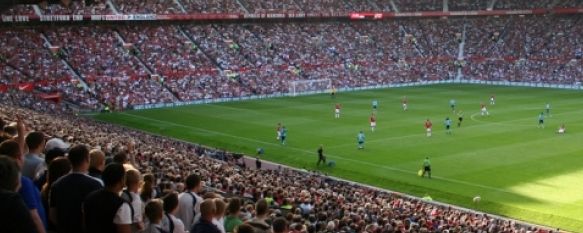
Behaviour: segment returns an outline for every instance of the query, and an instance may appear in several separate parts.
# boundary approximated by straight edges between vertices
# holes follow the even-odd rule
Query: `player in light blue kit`
[[[378,107],[378,99],[377,101],[376,99],[372,101],[372,106],[373,112],[377,111]]]
[[[451,128],[451,121],[449,117],[446,117],[445,122],[444,120],[445,129],[446,127],[446,132],[447,134],[451,134],[452,133]]]
[[[547,118],[548,117],[550,117],[550,113],[551,107],[550,103],[546,103],[545,108]]]
[[[284,125],[281,129],[280,138],[282,146],[283,145],[287,144],[286,143],[287,132],[288,132],[286,127]]]
[[[544,128],[544,114],[542,111],[539,115],[538,120],[539,120],[538,124],[538,128]]]
[[[364,149],[365,136],[363,131],[360,131],[358,135],[357,136],[358,149]]]
[[[455,114],[456,100],[454,99],[450,99],[449,104],[452,110],[452,112],[454,112]]]

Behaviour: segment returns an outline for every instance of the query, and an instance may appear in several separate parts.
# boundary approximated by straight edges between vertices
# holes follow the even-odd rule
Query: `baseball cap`
[[[49,151],[53,149],[57,148],[61,149],[65,151],[69,149],[70,145],[69,144],[64,142],[62,139],[58,138],[52,138],[46,142],[45,149],[45,151]]]

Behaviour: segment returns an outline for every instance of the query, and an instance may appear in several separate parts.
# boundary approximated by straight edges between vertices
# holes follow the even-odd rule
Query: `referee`
[[[428,178],[431,179],[431,166],[429,158],[430,157],[426,157],[424,161],[423,162],[423,170],[422,177],[424,177],[426,173],[428,174]]]
[[[325,166],[326,163],[326,159],[323,153],[323,145],[320,145],[317,151],[318,153],[318,160],[317,165],[318,167],[321,161]]]

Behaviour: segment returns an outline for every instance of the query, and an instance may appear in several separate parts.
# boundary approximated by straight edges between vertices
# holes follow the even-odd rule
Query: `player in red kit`
[[[480,106],[481,111],[481,115],[483,116],[485,115],[489,115],[489,112],[488,112],[485,104],[483,103],[482,102]]]
[[[276,140],[279,141],[281,136],[281,130],[282,126],[281,123],[278,123],[276,129],[277,137],[276,135]]]
[[[374,113],[370,116],[370,123],[371,131],[374,132],[376,127],[376,117]]]
[[[432,121],[431,123],[430,119],[428,119],[425,121],[426,135],[428,137],[430,137],[432,134]]]
[[[402,99],[402,106],[404,111],[407,111],[408,105],[408,100],[406,96],[405,95]]]
[[[336,119],[340,118],[340,116],[341,104],[337,103],[335,106],[335,118],[338,118]]]

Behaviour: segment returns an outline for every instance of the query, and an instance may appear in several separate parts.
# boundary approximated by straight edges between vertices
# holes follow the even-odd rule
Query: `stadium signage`
[[[140,14],[118,15],[44,15],[40,16],[36,15],[2,15],[0,19],[4,23],[22,23],[38,21],[43,22],[92,21],[165,21],[186,21],[219,20],[261,19],[292,19],[315,18],[345,18],[357,20],[379,20],[389,18],[412,17],[437,17],[460,16],[482,16],[505,15],[521,15],[544,14],[552,13],[555,14],[579,14],[583,13],[583,8],[557,8],[553,9],[503,10],[457,11],[448,12],[440,11],[408,12],[397,13],[393,12],[362,12],[340,13],[304,13],[298,12],[276,13],[232,14],[213,13],[191,14]]]
[[[2,15],[2,22],[29,22],[29,16],[25,15]]]

